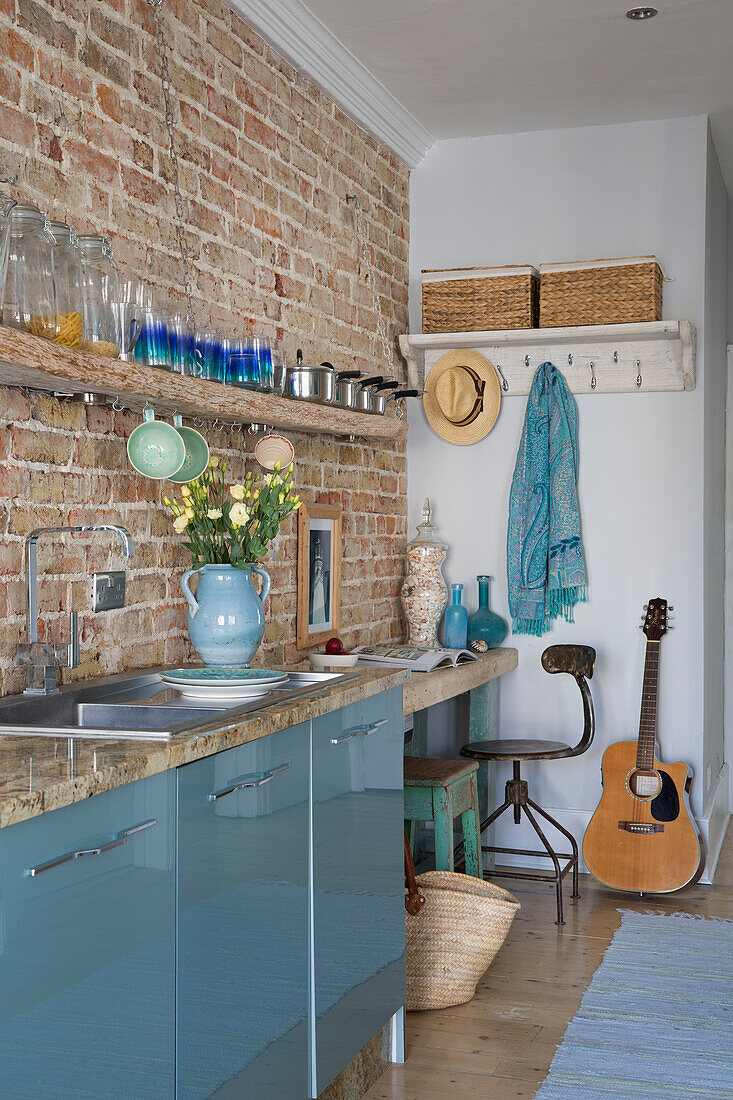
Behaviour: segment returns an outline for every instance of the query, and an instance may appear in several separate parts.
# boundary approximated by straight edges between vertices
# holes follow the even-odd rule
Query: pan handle
[[[373,377],[364,378],[360,383],[360,387],[363,388],[374,386],[383,382],[384,380],[383,376],[371,376]]]
[[[416,389],[409,389],[390,394],[387,396],[386,400],[397,400],[412,397],[416,397],[421,396],[421,392]]]
[[[356,370],[352,370],[350,371],[339,371],[337,374],[337,381],[348,379],[357,379],[361,377],[361,372]]]
[[[374,387],[376,392],[386,390],[399,388],[400,382],[390,380],[386,380],[381,382]]]

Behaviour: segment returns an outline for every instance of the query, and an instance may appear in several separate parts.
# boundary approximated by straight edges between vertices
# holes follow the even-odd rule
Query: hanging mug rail
[[[695,389],[695,329],[688,321],[664,321],[622,325],[436,334],[406,334],[399,337],[400,350],[408,366],[409,385],[422,388],[429,369],[449,350],[471,349],[481,352],[494,365],[504,396],[527,395],[535,372],[543,362],[550,361],[562,371],[574,394],[631,393]]]

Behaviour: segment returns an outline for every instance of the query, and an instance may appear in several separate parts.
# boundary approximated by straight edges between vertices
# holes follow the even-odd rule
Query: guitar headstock
[[[648,604],[645,609],[645,615],[642,629],[648,640],[659,641],[668,631],[668,613],[671,609],[665,599],[658,597],[649,600]]]

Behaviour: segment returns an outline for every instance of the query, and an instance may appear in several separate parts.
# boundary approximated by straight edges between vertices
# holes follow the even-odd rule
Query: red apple
[[[343,652],[343,644],[338,637],[333,637],[327,642],[325,648],[325,653],[329,655],[341,655]]]

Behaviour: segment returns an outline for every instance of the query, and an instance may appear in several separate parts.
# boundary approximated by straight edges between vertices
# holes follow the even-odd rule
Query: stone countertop
[[[221,715],[167,741],[118,740],[45,736],[0,736],[0,828],[14,824],[132,782],[261,738],[407,683],[410,675],[406,670],[366,669],[360,680],[337,683],[316,695],[283,701],[236,722]]]
[[[464,663],[456,667],[440,668],[430,672],[412,672],[403,692],[403,713],[407,715],[434,705],[484,685],[518,667],[518,651],[511,647],[493,649],[479,656],[477,661]]]

